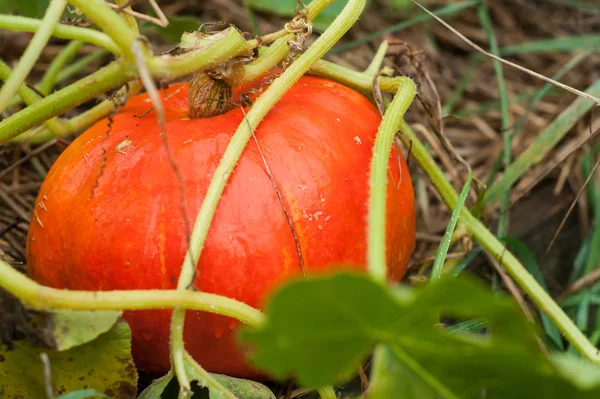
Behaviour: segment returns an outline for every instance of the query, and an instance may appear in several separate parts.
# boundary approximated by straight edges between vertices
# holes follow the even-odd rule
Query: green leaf
[[[49,0],[4,0],[0,2],[0,3],[4,3],[0,6],[3,12],[7,10],[11,13],[18,13],[23,16],[33,18],[43,18],[45,11],[49,5]]]
[[[469,192],[472,178],[472,172],[469,168],[467,178],[460,193],[455,209],[452,212],[450,220],[441,242],[438,247],[432,268],[431,280],[437,280],[441,278],[444,264],[448,250],[449,249],[456,225],[460,216],[461,211]]]
[[[91,341],[111,329],[121,315],[123,311],[79,311],[60,310],[45,314],[41,317],[43,317],[42,325],[39,329],[42,335],[42,340],[50,347],[58,351],[63,351],[71,348]]]
[[[267,322],[257,330],[245,329],[241,337],[255,346],[254,362],[278,378],[295,376],[301,385],[312,388],[332,384],[354,372],[376,344],[385,344],[388,352],[385,361],[390,366],[374,372],[374,381],[381,381],[382,387],[372,387],[380,397],[399,397],[396,390],[402,385],[402,392],[420,392],[426,396],[433,392],[443,397],[476,398],[484,389],[494,398],[532,397],[559,398],[571,397],[590,398],[600,395],[600,375],[596,366],[584,361],[574,363],[563,359],[560,364],[542,353],[536,342],[536,328],[527,321],[511,298],[492,293],[488,288],[463,277],[441,279],[420,290],[412,289],[410,296],[405,289],[401,296],[391,294],[389,289],[366,276],[345,273],[333,276],[292,282],[277,292],[267,306]],[[488,320],[485,334],[462,331],[451,333],[436,326],[440,316],[457,320],[475,318]],[[574,374],[585,376],[577,379]]]
[[[247,0],[246,4],[250,8],[255,10],[290,18],[294,16],[296,8],[297,2],[296,0]],[[318,30],[322,31],[326,29],[342,10],[346,4],[348,0],[336,0],[327,7],[317,16],[313,22],[314,27]]]
[[[191,16],[169,16],[169,25],[165,28],[160,27],[155,25],[151,25],[162,37],[174,43],[178,43],[180,41],[181,37],[184,32],[192,32],[197,30],[201,26],[201,22],[198,18]]]
[[[220,374],[209,374],[220,384],[237,397],[243,399],[275,399],[274,395],[267,387],[260,383],[253,381],[231,377]],[[153,381],[140,395],[137,399],[153,399],[157,398],[166,399],[176,399],[179,391],[179,385],[171,372],[166,375]],[[202,398],[217,399],[223,396],[218,392],[214,392],[198,384],[192,384],[193,395],[191,399]],[[190,376],[195,376],[193,369],[188,367],[187,370]]]
[[[0,390],[6,398],[46,398],[44,385],[43,364],[39,357],[42,352],[48,353],[54,395],[59,395],[83,389],[93,389],[112,398],[136,398],[137,373],[130,352],[131,334],[128,325],[124,322],[118,322],[111,330],[101,335],[93,341],[62,352],[41,348],[35,348],[27,341],[14,341],[15,348],[9,352],[4,345],[0,345]]]

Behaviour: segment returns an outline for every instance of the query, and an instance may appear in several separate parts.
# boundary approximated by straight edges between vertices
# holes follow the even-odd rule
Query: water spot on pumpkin
[[[325,217],[325,222],[329,222],[327,221],[331,220],[331,216],[330,215]]]
[[[323,230],[325,228],[321,225],[319,225],[317,226],[319,230]]]
[[[355,136],[354,139],[358,145],[362,144],[362,142],[359,136]]]
[[[340,122],[341,122],[341,119],[340,118],[336,118],[337,121]]]
[[[303,191],[305,191],[307,187],[306,185],[298,185],[299,188]]]
[[[224,333],[224,329],[220,327],[216,327],[214,333],[216,338],[218,339],[222,338],[222,337]]]
[[[320,211],[318,211],[314,213],[313,216],[315,220],[318,220],[321,215],[323,215],[324,212]]]
[[[230,321],[228,326],[230,330],[233,330],[237,324],[235,320],[232,320]]]

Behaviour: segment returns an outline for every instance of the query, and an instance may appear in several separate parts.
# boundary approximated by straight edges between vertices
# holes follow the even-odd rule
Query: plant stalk
[[[561,332],[577,351],[592,362],[600,365],[600,355],[597,350],[562,309],[538,283],[535,279],[512,253],[464,206],[461,213],[461,221],[477,242],[492,256],[499,261],[511,276],[544,313],[552,320]],[[439,194],[450,209],[454,209],[458,202],[458,195],[421,142],[406,122],[402,122],[401,128],[406,137],[400,136],[404,143],[411,146],[411,155],[420,165],[424,171],[429,177]]]
[[[109,36],[99,31],[91,29],[61,24],[60,23],[53,26],[51,35],[58,38],[70,40],[77,40],[98,46],[116,54],[121,54],[121,50]],[[24,16],[0,15],[0,29],[14,30],[26,32],[37,32],[42,25],[42,21],[38,19],[23,17]]]
[[[125,66],[122,62],[116,61],[88,76],[48,96],[7,118],[0,122],[0,144],[6,143],[21,133],[43,122],[48,119],[58,115],[70,108],[93,98],[99,94],[107,91],[114,87],[121,85],[135,76]]]
[[[28,105],[32,104],[40,100],[40,96],[32,89],[25,85],[21,85],[18,89],[17,93],[25,102]],[[50,133],[50,137],[57,135],[63,134],[66,129],[63,123],[56,118],[45,120],[44,124]],[[0,60],[0,80],[6,81],[10,76],[12,72],[9,66]]]
[[[120,53],[129,59],[132,57],[131,48],[133,42],[137,37],[137,33],[115,12],[106,5],[105,1],[101,0],[69,0],[70,3],[79,9],[103,31],[107,34],[120,49]]]
[[[260,327],[264,321],[265,317],[260,311],[244,303],[225,297],[208,293],[171,290],[135,290],[93,291],[65,290],[42,286],[16,270],[0,259],[0,286],[29,306],[34,309],[44,311],[59,309],[82,310],[125,310],[168,309],[177,306],[188,309],[209,312],[234,318],[252,327]]]
[[[403,119],[404,115],[414,99],[416,94],[416,84],[408,78],[402,77],[398,79],[399,85],[398,91],[384,115],[376,137],[371,164],[368,228],[368,242],[367,265],[370,275],[376,280],[385,284],[387,273],[386,250],[386,208],[387,186],[387,175],[391,148],[396,134]]]
[[[63,12],[66,6],[66,0],[52,0],[45,14],[40,27],[37,31],[20,59],[18,64],[0,90],[0,113],[4,111],[10,101],[16,93],[18,89],[25,80],[49,39],[53,29]]]
[[[350,0],[338,16],[324,33],[278,78],[271,85],[256,101],[247,114],[245,119],[238,127],[227,148],[219,165],[215,171],[204,200],[196,219],[177,286],[177,290],[186,290],[193,282],[196,267],[209,229],[222,193],[253,131],[274,105],[295,82],[345,34],[359,17],[365,5],[365,0]],[[185,320],[185,310],[174,308],[171,323],[171,352],[173,365],[180,363],[184,353],[183,332],[183,327]],[[182,377],[185,383],[186,379],[185,373]],[[180,381],[180,386],[184,386]]]

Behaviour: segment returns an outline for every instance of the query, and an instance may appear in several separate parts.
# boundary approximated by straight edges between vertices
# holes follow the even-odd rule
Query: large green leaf
[[[378,398],[398,397],[400,391],[410,397],[411,392],[425,395],[466,398],[479,397],[484,388],[492,397],[542,397],[546,398],[593,397],[600,394],[600,372],[597,367],[583,361],[548,358],[539,349],[534,326],[526,320],[514,302],[509,298],[495,294],[469,279],[459,278],[443,279],[420,290],[392,291],[365,276],[344,273],[339,275],[290,283],[275,294],[267,308],[267,321],[259,330],[245,330],[243,338],[256,346],[254,362],[279,378],[294,376],[305,387],[321,387],[348,377],[376,345],[383,345],[388,367],[378,367],[372,377],[381,387],[373,386]],[[453,320],[476,318],[487,319],[487,333],[458,332],[451,333],[437,326],[440,317]]]
[[[42,352],[47,353],[52,376],[52,385],[56,396],[83,389],[93,389],[110,397],[122,399],[136,398],[137,373],[130,352],[131,333],[126,322],[118,322],[114,327],[91,342],[60,352],[49,349],[32,347],[28,341],[14,341],[14,350],[8,351],[5,346],[0,345],[0,390],[2,398],[28,398],[37,399],[46,397],[44,385],[43,364],[40,358]]]

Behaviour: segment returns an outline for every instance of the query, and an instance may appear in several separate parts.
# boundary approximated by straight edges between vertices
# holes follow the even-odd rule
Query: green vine
[[[137,290],[91,291],[68,290],[56,289],[40,285],[13,268],[7,263],[0,259],[0,286],[30,307],[37,310],[48,311],[59,309],[82,310],[125,310],[168,309],[177,306],[188,309],[214,313],[234,318],[252,327],[260,327],[264,321],[264,315],[258,310],[242,302],[214,294],[189,291],[165,290]]]
[[[118,55],[121,55],[121,50],[109,36],[104,33],[92,29],[60,24],[56,24],[51,31],[52,36],[63,39],[72,40],[77,40],[98,46]],[[0,15],[0,29],[13,30],[27,32],[37,32],[40,28],[42,24],[41,20],[19,16],[5,15]]]
[[[371,167],[368,230],[368,271],[378,281],[385,283],[387,274],[386,259],[386,207],[387,185],[387,173],[390,153],[393,141],[403,119],[405,113],[413,101],[416,94],[416,85],[410,78],[400,77],[398,81],[399,89],[383,117],[374,146]]]
[[[3,112],[7,107],[9,102],[13,97],[26,78],[49,39],[53,29],[63,12],[66,6],[66,0],[53,0],[50,4],[43,19],[41,24],[21,58],[17,66],[6,80],[4,85],[0,89],[0,112]]]
[[[216,169],[196,219],[190,240],[189,246],[177,286],[178,290],[185,290],[192,284],[196,265],[198,261],[219,200],[227,182],[245,147],[251,136],[253,131],[272,107],[301,76],[337,42],[359,17],[365,5],[365,0],[350,0],[338,16],[324,33],[278,78],[269,87],[256,101],[247,114],[245,120],[239,125],[226,150],[219,165]],[[176,308],[173,311],[171,326],[171,348],[172,362],[182,390],[180,397],[189,393],[189,383],[183,363],[183,356],[185,352],[183,340],[183,327],[185,320],[185,310]]]

